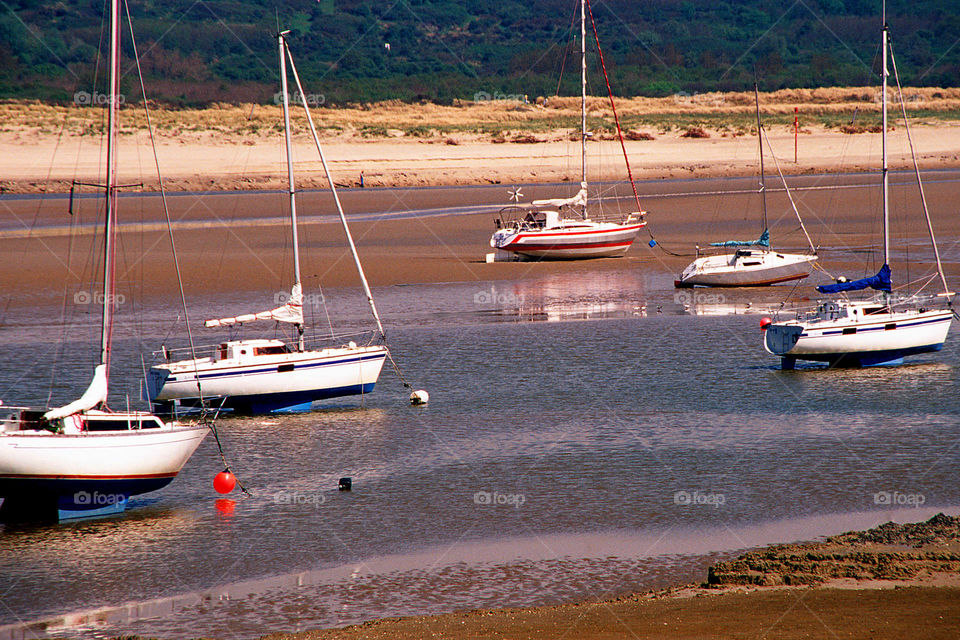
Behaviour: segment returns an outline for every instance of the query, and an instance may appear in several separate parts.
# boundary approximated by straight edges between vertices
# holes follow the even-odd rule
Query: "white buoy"
[[[423,390],[416,390],[411,393],[410,398],[411,405],[422,405],[428,403],[429,399],[429,395],[427,391]]]

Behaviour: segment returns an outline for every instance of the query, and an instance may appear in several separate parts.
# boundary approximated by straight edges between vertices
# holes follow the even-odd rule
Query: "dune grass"
[[[410,138],[443,142],[454,136],[500,139],[522,138],[531,134],[562,137],[579,128],[580,100],[574,97],[554,97],[526,103],[506,100],[460,101],[451,106],[389,102],[333,108],[321,107],[312,110],[322,136],[368,139]],[[752,92],[680,94],[666,98],[618,98],[617,109],[623,129],[663,134],[698,127],[731,135],[745,135],[755,130],[754,98]],[[765,127],[792,127],[796,107],[802,127],[817,126],[828,128],[857,125],[867,130],[879,122],[879,90],[869,87],[792,89],[760,94]],[[274,135],[283,129],[279,105],[221,103],[201,109],[173,109],[158,105],[151,109],[151,117],[159,137],[218,137],[231,142],[245,138]],[[105,125],[104,109],[23,101],[0,101],[0,133],[85,136],[99,134]],[[906,107],[913,121],[950,121],[960,119],[960,89],[908,88],[904,90]],[[588,127],[593,131],[607,134],[614,130],[613,114],[605,97],[588,98]],[[146,129],[142,104],[124,104],[122,109],[121,134],[137,133]],[[301,109],[296,106],[291,113],[295,134],[306,135],[308,125]],[[891,116],[899,115],[899,104],[891,104]]]

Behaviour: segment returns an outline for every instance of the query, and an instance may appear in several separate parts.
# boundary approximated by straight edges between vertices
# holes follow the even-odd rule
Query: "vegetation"
[[[153,97],[180,107],[218,102],[267,104],[275,100],[277,71],[275,31],[277,22],[290,30],[298,67],[314,105],[357,103],[393,99],[451,104],[457,100],[493,101],[505,97],[569,95],[577,93],[575,3],[570,0],[504,0],[480,3],[463,0],[408,0],[398,3],[357,0],[206,0],[129,0],[142,67]],[[615,91],[621,95],[693,97],[708,91],[747,91],[756,75],[765,90],[826,86],[867,86],[876,84],[880,0],[814,0],[792,4],[770,0],[609,0],[594,3],[594,15]],[[0,19],[0,97],[71,102],[79,92],[93,103],[104,87],[102,0],[9,0]],[[960,84],[960,47],[954,46],[960,23],[954,0],[889,0],[888,9],[902,81],[907,85],[952,87]],[[132,101],[139,96],[129,35],[124,24],[125,72],[121,91]],[[601,73],[594,73],[591,93],[604,94]]]

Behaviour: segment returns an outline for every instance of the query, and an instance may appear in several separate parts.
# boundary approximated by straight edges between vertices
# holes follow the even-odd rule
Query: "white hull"
[[[150,369],[147,382],[150,400],[159,405],[169,405],[175,401],[189,404],[199,400],[196,380],[199,375],[203,397],[218,398],[213,404],[219,405],[222,397],[223,406],[246,412],[257,413],[281,410],[308,404],[315,400],[371,392],[377,380],[387,354],[386,346],[377,345],[362,347],[346,347],[268,355],[253,355],[241,360],[234,359],[218,360],[208,358],[157,365]]]
[[[864,313],[869,305],[862,303],[830,303],[836,308],[849,310],[851,314],[840,317],[831,317],[828,313],[812,319],[773,323],[767,327],[764,338],[764,346],[769,353],[785,358],[784,366],[790,366],[793,360],[799,359],[857,366],[899,361],[905,356],[941,350],[953,319],[952,310],[928,310],[912,309],[892,312]]]
[[[109,480],[172,478],[177,474],[210,430],[205,427],[174,427],[168,430],[148,431],[144,430],[113,433],[54,434],[41,431],[0,434],[0,480],[12,479]]]
[[[4,499],[0,515],[5,519],[58,519],[66,511],[76,515],[87,512],[122,511],[128,497],[162,488],[173,480],[208,433],[209,426],[163,423],[149,414],[139,412],[127,413],[82,412],[52,423],[43,421],[41,411],[10,409],[0,415],[0,498]],[[43,426],[60,428],[59,434],[48,430]],[[107,430],[98,430],[108,424]]]
[[[627,251],[632,244],[639,230],[646,223],[630,224],[600,223],[578,221],[569,228],[562,227],[542,229],[502,229],[496,232],[491,239],[491,246],[498,249],[511,252],[527,258],[546,259],[580,259],[621,256]]]
[[[746,249],[730,254],[706,256],[697,259],[686,268],[675,283],[675,287],[734,287],[765,286],[804,278],[808,277],[818,256],[813,255],[787,254],[769,250]]]

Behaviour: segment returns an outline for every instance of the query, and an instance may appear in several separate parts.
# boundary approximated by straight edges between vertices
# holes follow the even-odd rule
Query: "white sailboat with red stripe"
[[[534,200],[531,204],[504,208],[495,223],[497,228],[490,240],[490,247],[526,260],[564,260],[623,256],[631,246],[640,228],[646,225],[633,179],[609,83],[607,87],[628,174],[638,209],[616,220],[607,220],[600,210],[599,201],[595,206],[595,215],[590,216],[588,204],[587,163],[587,141],[589,137],[586,120],[586,18],[588,11],[588,2],[580,0],[581,84],[581,174],[580,189],[574,197]],[[601,63],[603,66],[603,56],[592,15],[591,21]]]
[[[119,91],[120,13],[119,0],[111,0],[110,87],[108,114],[103,276],[103,302],[100,357],[91,382],[80,398],[61,407],[50,409],[0,406],[0,521],[42,520],[53,521],[64,518],[118,512],[124,510],[129,496],[156,490],[172,481],[208,433],[209,425],[165,422],[150,413],[139,411],[113,411],[108,407],[111,337],[117,298],[115,287],[115,237],[117,206],[116,154],[117,110]]]
[[[497,230],[491,240],[491,246],[500,250],[512,252],[528,258],[545,259],[575,259],[619,256],[624,254],[632,244],[638,232],[645,224],[639,214],[630,215],[623,223],[599,222],[577,216],[564,217],[564,212],[574,213],[576,206],[586,207],[587,192],[585,183],[575,198],[552,200],[539,200],[532,203],[535,207],[552,207],[527,212],[522,218]]]

